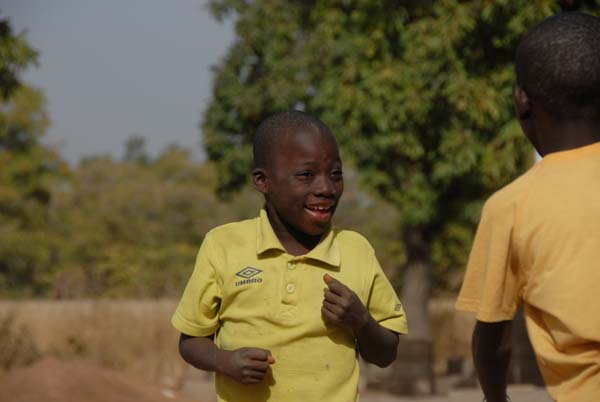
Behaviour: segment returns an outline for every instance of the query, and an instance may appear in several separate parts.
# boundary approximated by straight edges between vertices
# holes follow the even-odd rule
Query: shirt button
[[[292,262],[288,262],[287,267],[289,268],[287,269],[293,270],[295,268],[296,264]]]
[[[295,284],[291,283],[288,283],[286,287],[286,291],[289,293],[294,293],[295,289]]]

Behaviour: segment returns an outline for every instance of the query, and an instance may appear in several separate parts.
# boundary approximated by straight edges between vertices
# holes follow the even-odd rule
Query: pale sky
[[[27,31],[26,37],[31,46],[40,52],[39,67],[29,69],[23,76],[24,81],[43,90],[48,100],[48,108],[52,124],[44,141],[58,148],[63,157],[74,163],[84,156],[104,153],[120,159],[126,138],[133,133],[146,137],[148,151],[154,155],[169,144],[174,143],[194,149],[194,156],[202,158],[199,124],[211,94],[212,76],[210,68],[224,56],[234,37],[234,23],[230,21],[220,24],[210,14],[203,0],[0,0],[0,18],[8,17],[15,32]]]

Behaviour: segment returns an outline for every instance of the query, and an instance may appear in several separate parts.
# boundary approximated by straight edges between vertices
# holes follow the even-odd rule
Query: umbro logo
[[[247,279],[257,275],[263,271],[261,270],[256,268],[250,267],[246,267],[240,271],[235,274],[236,275],[243,278]]]
[[[260,269],[248,266],[235,274],[235,275],[245,279],[234,282],[236,287],[237,286],[254,283],[261,283],[263,279],[254,277],[262,272]]]

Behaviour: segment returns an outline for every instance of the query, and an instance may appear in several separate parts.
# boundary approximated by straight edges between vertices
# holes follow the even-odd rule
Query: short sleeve
[[[522,280],[518,267],[513,236],[515,217],[514,205],[509,204],[503,205],[499,202],[493,202],[493,197],[485,204],[471,251],[463,283],[456,305],[456,309],[475,312],[477,320],[485,322],[498,322],[512,319],[518,307],[522,290]]]
[[[188,282],[178,306],[171,320],[172,325],[182,333],[192,336],[208,336],[214,334],[218,328],[218,315],[222,294],[216,271],[217,262],[213,250],[209,233],[205,238],[198,254],[193,272]]]
[[[398,333],[403,334],[408,333],[407,319],[400,301],[393,287],[387,278],[375,256],[373,255],[371,267],[373,275],[369,294],[367,302],[367,307],[370,313],[377,322],[384,327]]]

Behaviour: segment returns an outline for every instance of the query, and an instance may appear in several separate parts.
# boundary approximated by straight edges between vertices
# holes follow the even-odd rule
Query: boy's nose
[[[315,187],[314,191],[316,195],[330,196],[334,196],[336,193],[336,188],[333,182],[330,178],[325,176],[321,176],[315,182]]]

